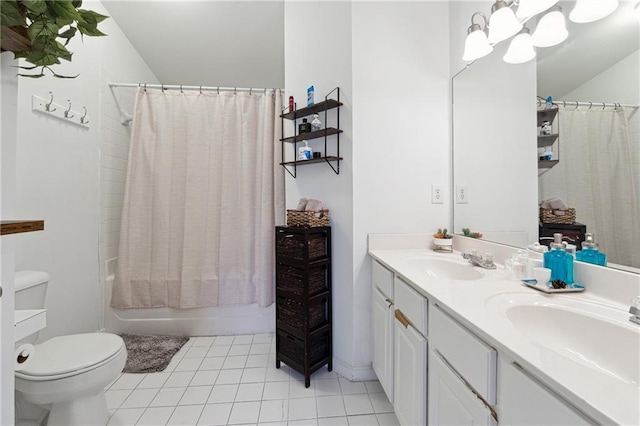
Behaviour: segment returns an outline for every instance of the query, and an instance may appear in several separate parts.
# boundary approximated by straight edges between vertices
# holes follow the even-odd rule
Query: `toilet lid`
[[[35,346],[35,350],[26,368],[20,371],[21,375],[30,376],[52,376],[61,375],[90,367],[101,363],[118,353],[125,346],[123,341],[118,335],[107,333],[88,333],[55,337]]]

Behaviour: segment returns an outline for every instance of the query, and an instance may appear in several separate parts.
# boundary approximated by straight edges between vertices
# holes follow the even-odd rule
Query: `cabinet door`
[[[542,385],[519,366],[503,360],[500,364],[498,405],[500,409],[500,423],[505,424],[534,425],[584,425],[595,424]]]
[[[427,394],[427,340],[420,334],[410,324],[406,326],[396,319],[394,327],[395,344],[394,359],[394,404],[395,412],[401,425],[426,425]]]
[[[373,351],[373,368],[390,402],[394,401],[393,382],[393,347],[394,343],[393,336],[393,304],[387,300],[381,292],[376,288],[374,288],[372,301]]]
[[[428,402],[428,423],[432,425],[482,425],[493,426],[498,425],[491,411],[451,369],[434,350],[429,350]]]

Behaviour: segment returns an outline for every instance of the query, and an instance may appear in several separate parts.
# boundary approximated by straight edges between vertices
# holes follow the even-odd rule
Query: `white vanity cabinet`
[[[396,277],[394,283],[395,302],[396,304],[394,330],[394,408],[397,417],[401,425],[425,425],[427,410],[427,309],[428,303],[426,298],[415,291],[406,283]]]
[[[394,349],[394,313],[395,307],[393,301],[393,273],[378,262],[373,259],[372,274],[373,287],[372,290],[372,335],[373,347],[372,360],[373,368],[390,402],[393,403],[394,397],[393,363]]]
[[[429,399],[428,404],[429,424],[482,425],[497,425],[497,415],[493,407],[497,401],[497,351],[487,344],[446,314],[437,305],[433,304],[429,308],[429,332],[431,347],[429,354]]]
[[[549,390],[536,379],[518,365],[508,360],[501,360],[499,367],[500,371],[499,393],[498,397],[500,410],[500,423],[516,425],[591,425],[596,424],[565,402],[558,396]]]

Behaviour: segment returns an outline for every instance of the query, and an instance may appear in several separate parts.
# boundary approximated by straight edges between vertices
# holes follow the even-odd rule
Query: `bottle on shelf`
[[[594,240],[593,233],[585,233],[585,240],[582,244],[582,249],[576,253],[576,259],[583,262],[586,262],[602,266],[606,266],[607,263],[606,254],[599,251],[598,244]]]
[[[550,251],[543,254],[543,267],[551,269],[551,281],[561,281],[568,285],[573,284],[574,280],[573,275],[573,256],[567,252],[562,240],[563,237],[561,233],[554,233],[554,242],[550,244]]]
[[[550,121],[543,121],[540,131],[540,135],[543,136],[548,136],[552,134],[552,130]]]
[[[293,96],[289,96],[289,112],[293,112],[295,109],[294,97]]]
[[[313,118],[311,122],[311,130],[313,131],[317,131],[321,129],[322,124],[318,114],[313,114]]]
[[[312,124],[307,122],[307,120],[305,117],[300,124],[298,126],[298,130],[299,134],[307,133],[311,132],[312,126]]]

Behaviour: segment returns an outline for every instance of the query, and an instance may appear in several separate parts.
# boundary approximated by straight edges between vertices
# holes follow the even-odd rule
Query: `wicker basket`
[[[323,210],[310,210],[306,211],[296,210],[287,210],[287,226],[310,227],[317,227],[328,226],[329,222],[329,209]]]
[[[552,209],[548,209],[540,208],[540,220],[544,223],[567,224],[574,224],[576,217],[576,211],[574,208],[570,208],[563,210],[566,214],[562,216],[558,216],[554,214]]]

